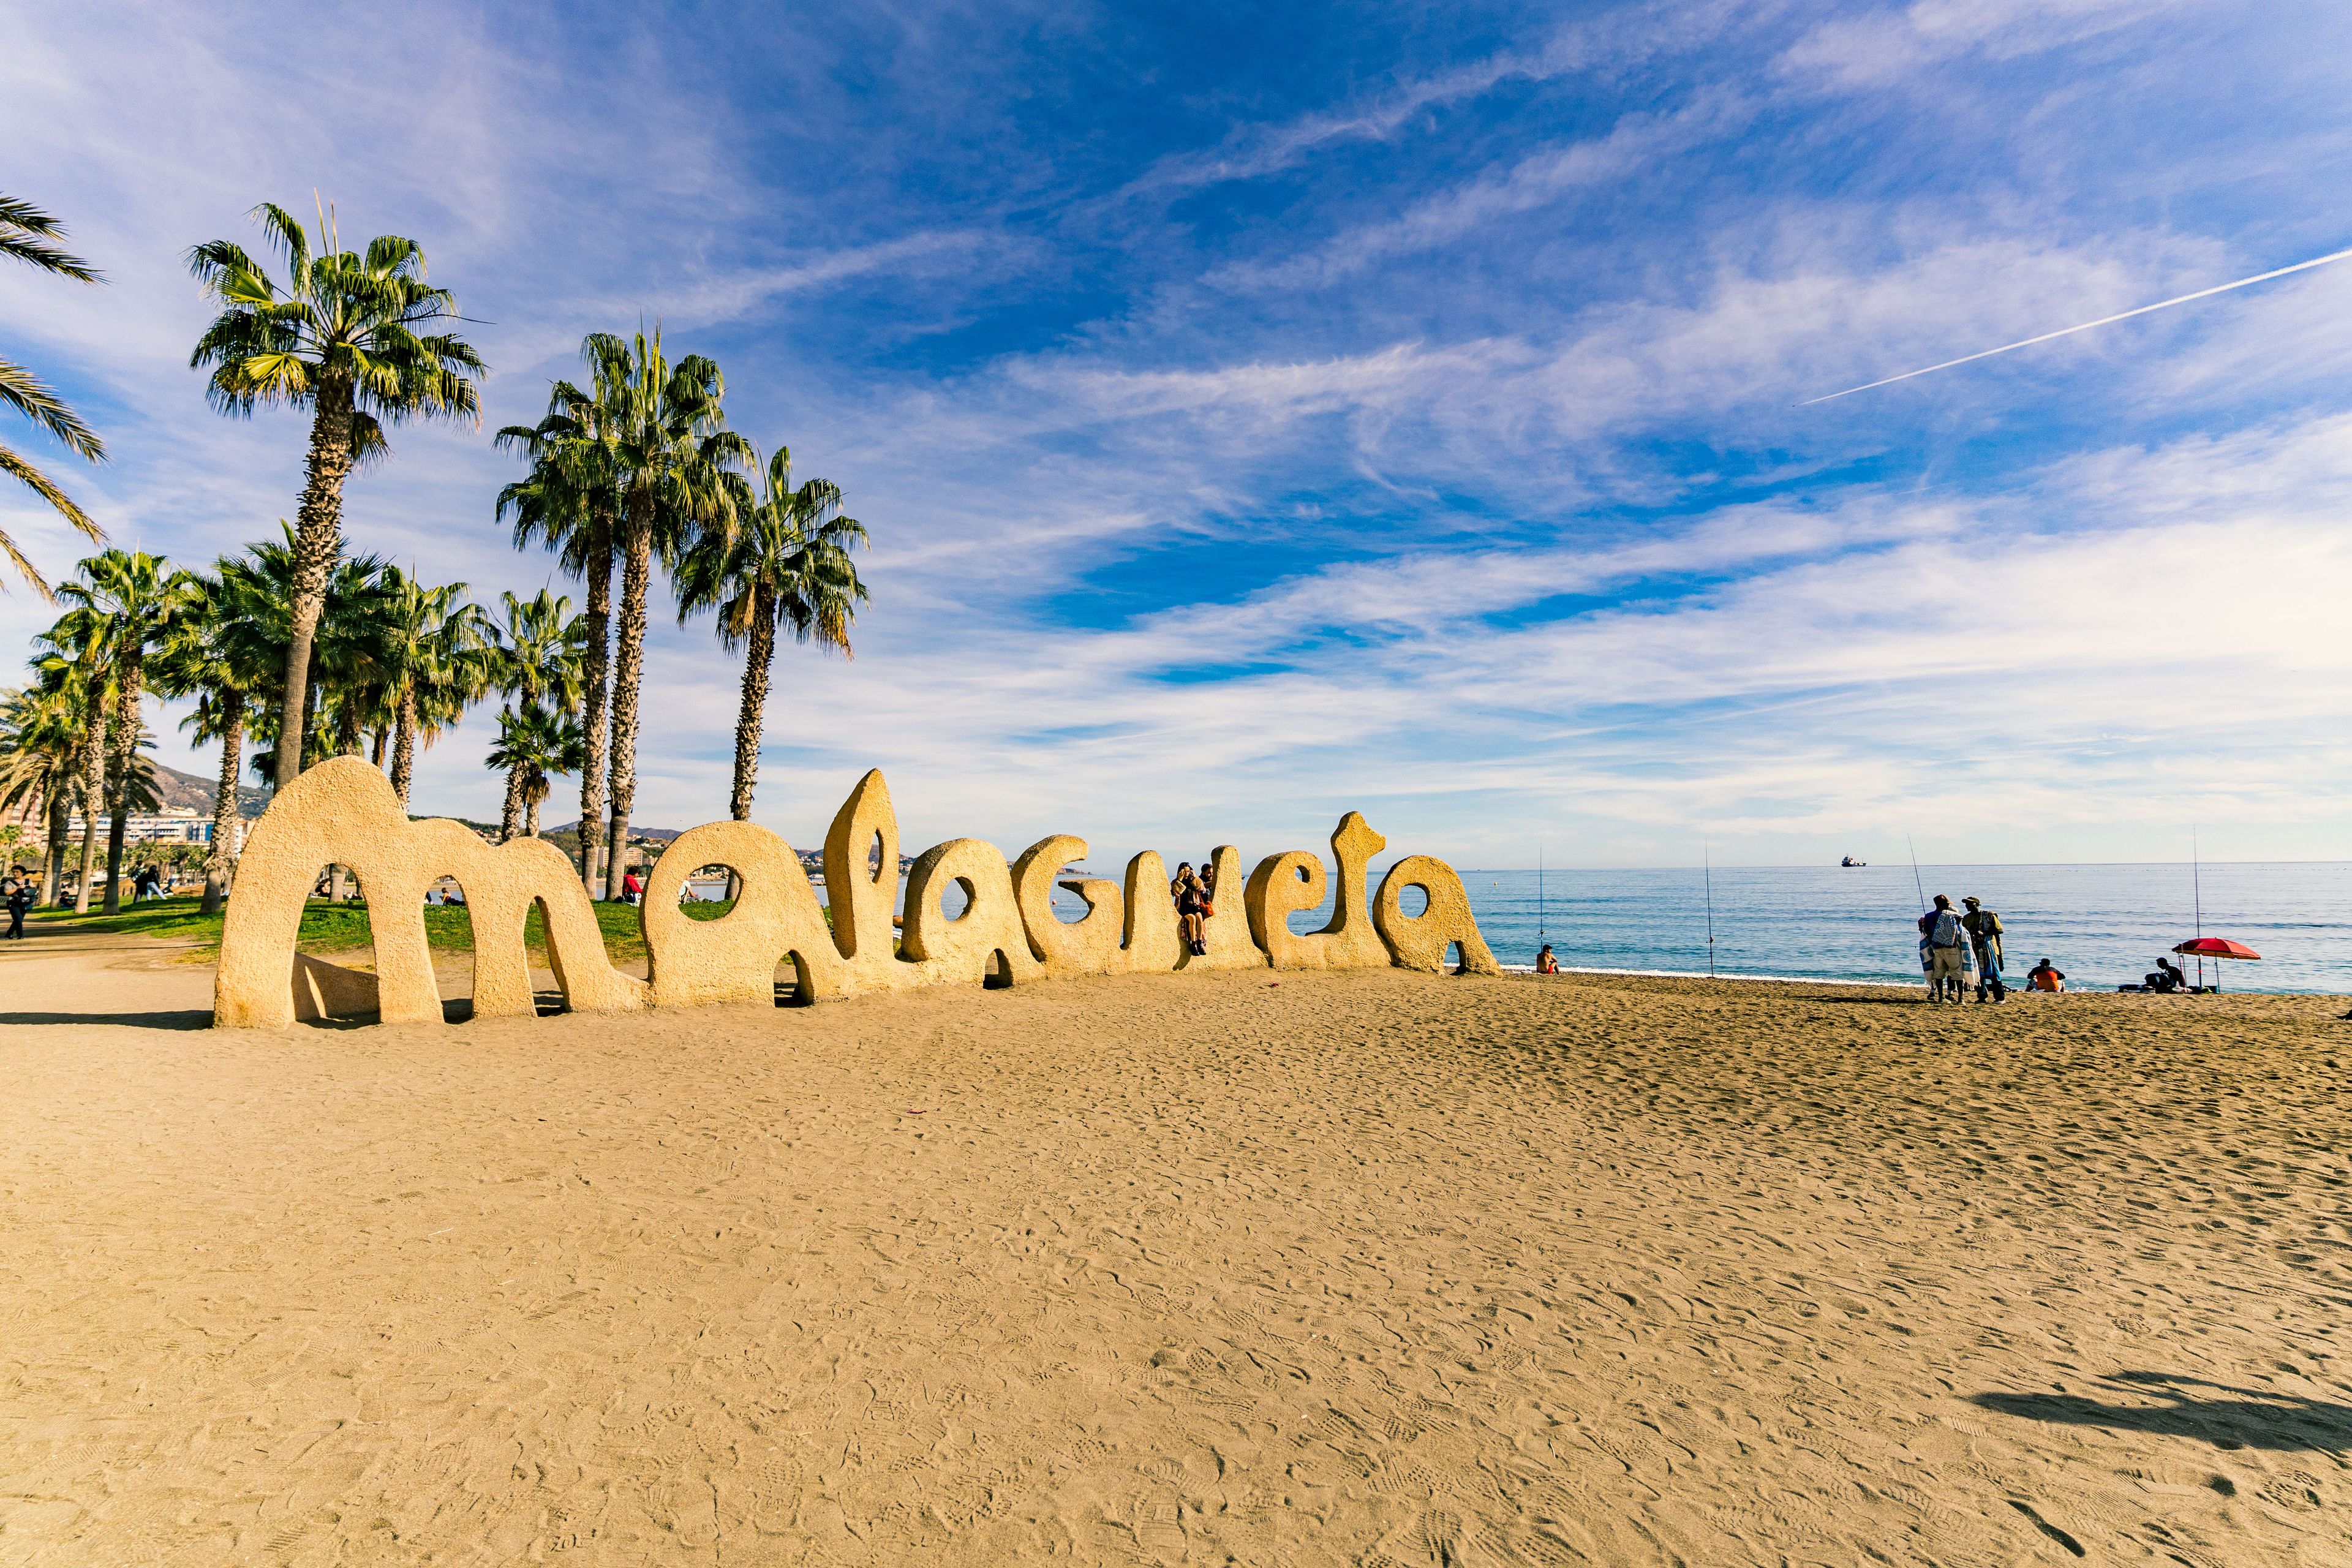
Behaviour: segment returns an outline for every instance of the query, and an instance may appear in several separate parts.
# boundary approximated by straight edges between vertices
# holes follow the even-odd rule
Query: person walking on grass
[[[1933,900],[1933,908],[1919,919],[1923,956],[1932,1002],[1961,1004],[1965,999],[1966,971],[1969,953],[1967,930],[1948,896],[1940,893]]]
[[[6,891],[5,907],[9,921],[5,939],[21,941],[25,939],[24,922],[26,915],[36,901],[36,895],[30,880],[19,879]]]
[[[1969,939],[1979,975],[1975,1000],[1982,1005],[1990,989],[1992,1002],[2005,1002],[2006,989],[2001,973],[2003,928],[1997,912],[1982,908],[1979,899],[1970,896],[1962,900],[1968,912],[1961,919]]]

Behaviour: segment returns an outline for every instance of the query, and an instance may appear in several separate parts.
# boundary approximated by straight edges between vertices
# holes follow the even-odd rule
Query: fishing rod
[[[2201,858],[2199,851],[2197,827],[2192,824],[2192,889],[2194,909],[2195,934],[2201,945]],[[2202,985],[2204,955],[2201,951],[2198,954],[2199,971],[2198,984]]]
[[[1543,846],[1539,840],[1538,854],[1538,938],[1540,943],[1545,934],[1544,866]]]
[[[1716,974],[1714,946],[1715,942],[1712,929],[1711,862],[1711,845],[1703,846],[1703,867],[1706,878],[1707,955],[1710,978]]]
[[[1916,853],[1916,846],[1913,842],[1910,836],[1906,834],[1906,846],[1909,849],[1911,861],[1915,875],[1915,883],[1923,914],[1927,911],[1927,905]]]

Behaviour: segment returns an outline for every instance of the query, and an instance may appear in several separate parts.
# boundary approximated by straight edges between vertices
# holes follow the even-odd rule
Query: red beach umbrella
[[[2262,955],[2244,944],[2229,939],[2200,937],[2177,944],[2172,951],[2177,954],[2220,959],[2259,960]]]

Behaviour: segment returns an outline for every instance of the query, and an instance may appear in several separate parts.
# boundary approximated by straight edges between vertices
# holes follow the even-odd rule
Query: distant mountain
[[[163,809],[187,808],[209,818],[215,808],[216,797],[216,780],[183,773],[159,763],[152,763],[155,793]],[[240,815],[248,819],[259,816],[270,799],[270,791],[240,785],[237,792]]]
[[[632,823],[628,830],[631,839],[666,844],[677,838],[684,830],[644,826]],[[542,828],[542,836],[552,838],[560,836],[576,844],[579,824],[576,820],[551,828]]]

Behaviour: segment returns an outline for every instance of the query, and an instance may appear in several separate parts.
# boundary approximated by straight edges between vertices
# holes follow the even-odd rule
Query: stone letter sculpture
[[[562,851],[544,840],[523,839],[491,847],[459,823],[443,820],[410,822],[382,772],[357,756],[321,762],[280,792],[247,837],[225,921],[216,979],[215,1023],[224,1026],[283,1026],[328,1007],[374,1011],[383,1023],[441,1022],[445,1018],[423,923],[424,893],[445,875],[455,879],[465,894],[475,942],[474,1016],[531,1015],[536,1009],[524,941],[524,921],[534,901],[542,912],[550,960],[569,1006],[581,1011],[626,1011],[646,1005],[646,984],[612,968],[581,879]],[[295,948],[304,907],[322,868],[333,863],[352,868],[368,903],[376,968],[373,977],[310,959],[297,968]]]
[[[1465,889],[1456,872],[1444,862],[1426,856],[1412,856],[1396,862],[1383,880],[1372,910],[1373,924],[1396,966],[1442,973],[1448,945],[1458,942],[1465,973],[1498,975],[1502,972],[1477,930]],[[1406,916],[1402,910],[1402,893],[1408,887],[1421,887],[1428,903],[1420,916]]]
[[[780,836],[750,822],[729,821],[696,827],[676,839],[647,876],[639,908],[648,954],[651,999],[658,1006],[772,1001],[778,965],[788,956],[793,963],[801,1000],[831,999],[849,991],[848,971],[798,858]],[[696,920],[679,903],[683,884],[694,870],[713,864],[728,866],[740,879],[735,905],[715,922]]]
[[[1387,965],[1392,960],[1370,922],[1364,902],[1366,862],[1387,846],[1385,838],[1370,828],[1360,813],[1345,815],[1330,839],[1338,869],[1339,891],[1329,921],[1318,931],[1302,936],[1290,931],[1286,915],[1295,910],[1318,908],[1328,887],[1322,865],[1310,852],[1291,851],[1267,858],[1252,874],[1245,892],[1250,932],[1276,968],[1328,969]]]
[[[1129,861],[1122,889],[1100,878],[1061,881],[1089,905],[1083,921],[1060,921],[1049,900],[1063,869],[1087,854],[1085,840],[1059,834],[1040,841],[1011,866],[985,841],[952,838],[920,856],[908,876],[903,940],[897,930],[899,833],[886,781],[873,770],[852,791],[825,836],[824,868],[831,921],[789,844],[751,822],[711,823],[678,837],[651,871],[638,911],[650,974],[642,982],[611,965],[593,909],[567,858],[543,839],[489,846],[458,822],[409,820],[381,772],[358,757],[323,762],[281,791],[247,836],[225,925],[216,983],[215,1024],[278,1026],[300,1018],[375,1016],[387,1023],[438,1023],[445,1019],[423,918],[425,891],[446,875],[464,889],[474,934],[474,1016],[529,1016],[536,1010],[524,925],[533,906],[541,912],[550,966],[570,1008],[584,1012],[772,1001],[780,964],[791,963],[799,999],[813,1001],[944,982],[1010,984],[1043,976],[1265,967],[1332,969],[1382,964],[1436,972],[1457,943],[1468,973],[1497,973],[1457,876],[1441,861],[1416,855],[1399,861],[1367,908],[1366,865],[1386,842],[1354,812],[1331,835],[1336,874],[1305,851],[1269,857],[1242,884],[1240,854],[1232,845],[1213,850],[1217,907],[1205,923],[1207,955],[1192,954],[1179,937],[1162,857],[1148,850]],[[297,952],[302,913],[322,867],[352,868],[367,902],[376,973],[326,963]],[[708,864],[730,868],[740,889],[735,905],[715,921],[692,919],[677,902],[688,876]],[[1292,934],[1287,914],[1318,906],[1336,875],[1335,912],[1318,932]],[[965,908],[950,920],[940,901],[951,882],[963,887]],[[1410,886],[1426,893],[1427,910],[1407,917],[1400,900]]]

